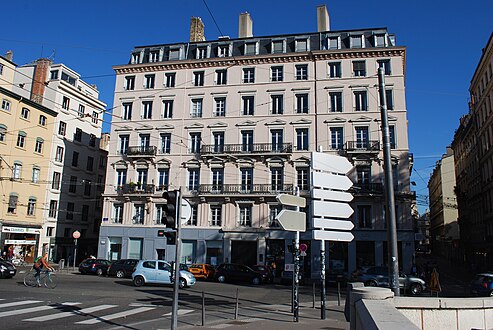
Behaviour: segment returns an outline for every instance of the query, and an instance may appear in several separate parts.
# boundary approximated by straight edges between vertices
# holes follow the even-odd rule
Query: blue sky
[[[22,65],[41,57],[54,56],[55,63],[63,63],[78,72],[85,81],[98,86],[100,97],[111,109],[113,105],[113,93],[115,78],[112,66],[127,63],[133,46],[188,41],[190,16],[200,16],[204,22],[206,39],[211,40],[221,35],[238,36],[238,14],[247,11],[252,15],[254,36],[317,31],[316,6],[325,2],[318,0],[240,1],[228,0],[149,1],[143,2],[126,0],[86,1],[47,0],[43,1],[17,0],[2,2],[2,32],[0,36],[0,54],[13,49],[15,64]],[[484,47],[493,29],[493,0],[475,0],[393,1],[333,0],[325,3],[329,9],[332,30],[387,27],[390,33],[396,34],[398,46],[407,46],[406,91],[409,126],[409,149],[414,153],[415,163],[412,175],[419,202],[427,196],[427,182],[436,162],[451,142],[460,117],[468,111],[469,84]],[[110,116],[105,116],[104,130],[109,132]],[[426,203],[420,202],[420,213],[427,208]],[[212,19],[205,2],[213,15]]]

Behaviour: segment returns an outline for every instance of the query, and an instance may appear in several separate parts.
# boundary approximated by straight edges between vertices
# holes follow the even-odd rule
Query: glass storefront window
[[[142,259],[142,255],[143,239],[139,238],[129,238],[128,254],[128,258],[131,259],[138,259],[138,260]]]

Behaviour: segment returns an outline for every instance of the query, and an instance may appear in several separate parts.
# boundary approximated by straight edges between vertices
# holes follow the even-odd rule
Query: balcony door
[[[242,168],[240,169],[241,173],[241,191],[245,193],[251,193],[253,189],[253,168]]]
[[[252,152],[253,150],[253,131],[251,130],[246,130],[248,131],[243,131],[241,132],[242,136],[242,151],[245,152]]]
[[[216,169],[212,169],[212,191],[215,192],[219,193],[223,191],[224,175],[224,169],[222,168],[218,168]]]
[[[283,130],[277,129],[274,130],[271,130],[272,152],[273,151],[281,151],[283,147]]]
[[[224,150],[224,132],[215,132],[213,133],[214,145],[214,152],[218,153],[222,153]]]
[[[355,128],[356,136],[356,148],[361,149],[365,149],[368,147],[369,143],[369,131],[368,127],[364,126],[366,127],[357,127]]]
[[[140,144],[141,152],[145,152],[149,149],[150,145],[150,135],[148,134],[141,134],[140,137]]]

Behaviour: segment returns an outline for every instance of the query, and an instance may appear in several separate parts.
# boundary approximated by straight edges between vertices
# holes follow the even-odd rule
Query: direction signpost
[[[345,175],[354,168],[351,163],[344,157],[317,152],[312,152],[311,166],[312,170],[312,199],[313,227],[318,229],[313,229],[313,240],[321,240],[320,260],[321,262],[321,320],[326,318],[325,304],[326,300],[325,293],[325,241],[351,242],[355,237],[349,232],[355,225],[349,220],[343,220],[348,218],[353,214],[353,210],[348,203],[352,201],[353,197],[347,190],[352,187],[352,181]]]
[[[276,196],[277,201],[283,205],[296,208],[293,210],[283,209],[276,217],[276,219],[284,230],[296,232],[295,239],[295,248],[294,246],[295,254],[293,280],[293,315],[295,323],[299,321],[299,268],[300,270],[299,261],[300,260],[299,241],[300,231],[306,231],[306,214],[303,212],[299,212],[299,207],[305,207],[306,203],[306,199],[299,196],[299,189],[296,187],[296,195],[282,194]]]

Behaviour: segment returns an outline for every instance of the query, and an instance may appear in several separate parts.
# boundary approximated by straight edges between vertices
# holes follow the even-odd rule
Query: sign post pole
[[[74,239],[75,248],[74,249],[74,255],[73,268],[74,272],[76,270],[76,266],[77,250],[78,238],[80,238],[80,232],[76,230],[77,231],[74,231],[72,235]]]
[[[295,236],[295,255],[294,266],[295,268],[293,273],[294,275],[294,321],[297,322],[299,321],[299,279],[300,263],[299,265],[300,259],[299,248],[300,232],[301,231],[297,230]],[[296,196],[299,197],[299,189],[300,188],[296,187]],[[296,211],[299,212],[299,206],[296,206]]]
[[[320,243],[321,243],[320,254],[321,276],[321,319],[324,320],[326,319],[326,289],[325,285],[326,285],[325,277],[326,273],[325,268],[326,270],[325,259],[325,240],[321,240]]]

